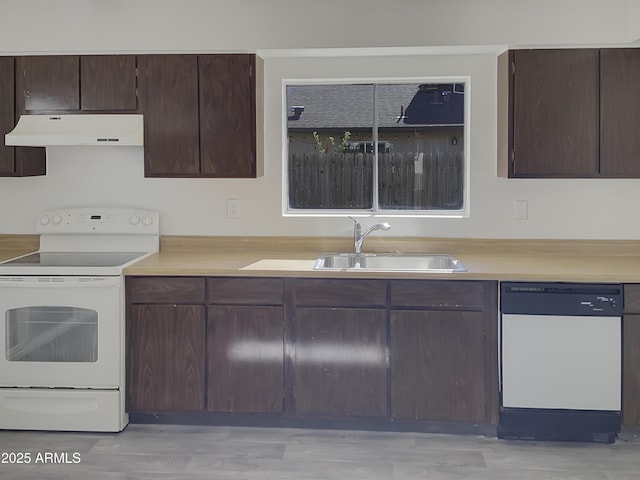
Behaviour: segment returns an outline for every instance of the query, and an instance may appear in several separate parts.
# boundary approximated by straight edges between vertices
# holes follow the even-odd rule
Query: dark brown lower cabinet
[[[624,426],[636,428],[640,425],[640,284],[624,284],[624,314],[622,322],[622,336],[623,340],[622,353],[622,421]]]
[[[622,349],[623,353],[622,366],[622,399],[623,425],[631,427],[638,427],[640,424],[640,314],[625,314],[623,318],[623,344]]]
[[[222,306],[212,305],[208,307],[207,346],[208,410],[222,412],[263,412],[278,413],[283,411],[284,384],[283,371],[284,367],[283,308],[278,306]]]
[[[391,311],[391,330],[390,328],[391,413],[394,418],[446,421],[485,422],[485,363],[484,316],[482,312],[448,311]]]
[[[498,419],[498,304],[497,281],[453,280],[391,280],[390,285],[390,388],[391,416],[395,419],[471,423],[496,425]]]
[[[498,408],[497,351],[497,282],[438,280],[337,279],[219,277],[127,277],[127,382],[129,411],[142,414],[196,412],[204,418],[231,418],[231,414],[269,414],[275,417],[317,422],[323,418],[350,418],[364,422],[453,422],[481,425],[496,425]]]
[[[297,308],[295,314],[295,354],[293,365],[295,413],[301,415],[358,416],[387,416],[386,310],[382,309],[352,308],[313,308]]]
[[[149,412],[170,411],[193,411],[204,410],[205,404],[205,309],[203,305],[134,305],[130,307],[131,314],[129,319],[127,385],[129,410]]]

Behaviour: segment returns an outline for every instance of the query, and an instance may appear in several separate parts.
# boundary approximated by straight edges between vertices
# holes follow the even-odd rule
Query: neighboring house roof
[[[328,85],[291,85],[287,87],[287,99],[288,129],[293,130],[308,130],[333,129],[346,130],[372,127],[373,107],[373,86],[360,84],[346,85]],[[464,125],[464,84],[442,84],[378,84],[377,91],[379,128],[402,128],[432,125]]]

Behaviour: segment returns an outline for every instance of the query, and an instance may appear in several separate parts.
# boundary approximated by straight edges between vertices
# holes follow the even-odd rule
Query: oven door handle
[[[116,287],[120,286],[121,282],[121,277],[117,276],[103,277],[43,277],[0,277],[0,289],[5,288],[93,288]]]

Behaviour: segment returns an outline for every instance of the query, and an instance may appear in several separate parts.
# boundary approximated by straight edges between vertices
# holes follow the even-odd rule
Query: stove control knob
[[[144,226],[148,226],[152,225],[153,221],[153,218],[150,216],[144,216],[142,222]]]
[[[58,225],[61,223],[62,219],[62,218],[59,214],[55,214],[52,218],[51,221],[53,225]]]
[[[140,217],[137,215],[132,215],[129,219],[129,223],[132,225],[136,225],[140,223]]]
[[[48,214],[43,214],[40,219],[40,224],[44,226],[44,225],[48,225],[50,222],[50,218]]]

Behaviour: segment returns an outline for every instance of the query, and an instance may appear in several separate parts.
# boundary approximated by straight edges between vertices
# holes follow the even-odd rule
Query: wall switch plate
[[[226,202],[226,209],[227,215],[226,213],[227,218],[231,219],[234,218],[239,218],[240,214],[239,209],[239,199],[227,199]]]
[[[528,217],[528,202],[525,200],[516,200],[515,203],[515,218],[518,219],[527,219]]]

